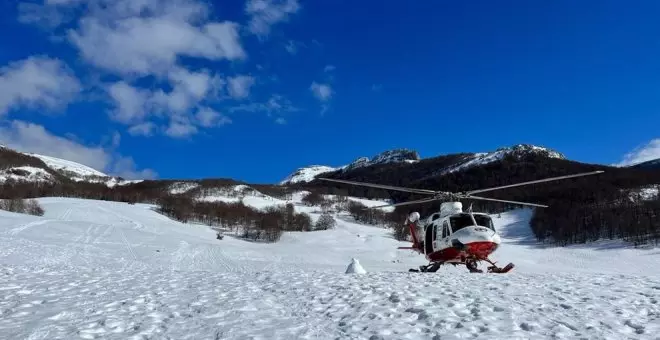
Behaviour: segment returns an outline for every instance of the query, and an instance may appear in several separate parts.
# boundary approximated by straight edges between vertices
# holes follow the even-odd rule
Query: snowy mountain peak
[[[529,144],[518,144],[511,147],[497,149],[496,151],[500,151],[516,155],[529,154],[529,153],[542,155],[549,158],[566,159],[564,155],[554,150],[547,148],[533,145]]]
[[[518,157],[530,154],[536,154],[550,158],[567,159],[564,155],[556,151],[543,147],[527,144],[519,144],[509,147],[500,148],[493,152],[477,153],[467,156],[459,162],[442,170],[437,175],[441,175],[466,170],[473,167],[481,166],[501,160],[507,156],[511,156],[512,155]]]
[[[372,158],[364,157],[358,158],[349,164],[339,167],[333,167],[321,165],[315,165],[299,168],[279,183],[281,185],[312,181],[319,175],[325,173],[337,171],[346,171],[378,164],[382,164],[398,162],[404,162],[413,163],[420,160],[420,156],[416,151],[407,149],[393,149],[378,154]]]
[[[342,171],[347,171],[355,169],[379,164],[396,163],[406,162],[411,163],[417,162],[421,159],[419,155],[416,151],[402,148],[403,149],[395,149],[382,152],[370,159],[366,157],[360,157],[348,165],[342,168]]]
[[[309,182],[313,180],[317,176],[321,174],[338,170],[338,168],[320,165],[311,165],[313,166],[303,167],[298,169],[280,182],[281,185],[298,183],[301,182]]]
[[[54,157],[41,155],[32,153],[26,153],[27,155],[35,157],[41,159],[46,165],[54,170],[68,172],[72,173],[79,176],[90,176],[109,177],[108,175],[85,165],[71,161],[66,160]]]

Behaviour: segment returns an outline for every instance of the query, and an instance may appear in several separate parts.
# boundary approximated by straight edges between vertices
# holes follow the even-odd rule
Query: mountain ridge
[[[657,158],[632,165],[629,167],[635,168],[654,169],[660,169],[660,158]]]
[[[142,180],[126,180],[117,176],[111,176],[86,165],[76,162],[56,157],[26,152],[22,152],[0,144],[0,183],[11,181],[46,182],[59,182],[64,181],[98,183],[102,183],[109,187],[117,185],[124,185],[137,182]]]
[[[402,163],[415,164],[421,161],[432,159],[439,157],[462,157],[454,162],[456,163],[429,175],[434,176],[442,175],[497,161],[502,159],[508,155],[523,155],[529,153],[536,154],[551,158],[564,159],[568,159],[561,153],[549,148],[528,144],[516,144],[509,147],[501,147],[493,151],[485,152],[459,153],[439,155],[426,158],[421,158],[418,152],[410,149],[403,148],[388,150],[382,152],[371,158],[365,157],[360,157],[347,165],[339,167],[334,167],[322,165],[312,165],[305,167],[298,168],[283,180],[278,183],[281,185],[312,182],[318,176],[322,174],[332,174],[345,173],[362,168],[393,163]]]

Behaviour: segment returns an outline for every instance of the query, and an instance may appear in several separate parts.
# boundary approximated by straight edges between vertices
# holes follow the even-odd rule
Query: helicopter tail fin
[[[398,249],[405,249],[418,250],[418,252],[421,248],[418,238],[415,222],[419,219],[419,214],[415,212],[414,211],[406,220],[406,224],[408,225],[413,244],[409,247],[398,247]]]

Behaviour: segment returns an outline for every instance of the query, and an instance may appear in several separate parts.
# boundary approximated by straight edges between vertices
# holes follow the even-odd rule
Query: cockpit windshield
[[[479,215],[475,214],[474,217],[478,225],[486,227],[492,230],[495,230],[494,225],[491,218],[489,216],[485,215]]]
[[[452,232],[456,232],[456,231],[469,226],[474,226],[474,222],[468,213],[462,213],[464,214],[459,214],[450,217]],[[494,226],[492,220],[489,216],[485,215],[473,214],[474,218],[477,223],[477,225],[489,228],[489,229],[494,230]]]

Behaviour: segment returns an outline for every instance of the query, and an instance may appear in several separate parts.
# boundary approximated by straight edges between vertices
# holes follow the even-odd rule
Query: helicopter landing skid
[[[419,266],[419,269],[409,269],[409,272],[436,272],[444,262],[434,262],[427,265]],[[498,267],[492,262],[486,259],[491,265],[487,269],[487,273],[507,273],[514,268],[513,262],[508,264],[502,268]],[[476,261],[469,261],[465,263],[468,270],[472,273],[483,273],[483,270],[478,269],[476,265]],[[454,265],[457,265],[457,263],[450,263]]]
[[[409,272],[436,272],[444,262],[434,262],[427,265],[419,266],[419,269],[409,269]]]

